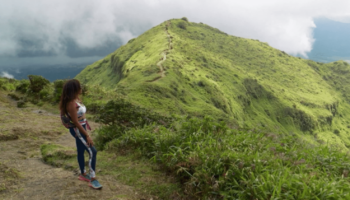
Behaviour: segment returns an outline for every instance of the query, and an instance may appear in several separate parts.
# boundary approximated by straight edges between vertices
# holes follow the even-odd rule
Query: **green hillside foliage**
[[[4,77],[0,77],[0,90],[7,91],[12,91],[16,90],[17,85],[19,85],[19,82],[17,80],[13,79],[6,78]]]
[[[301,139],[294,134],[284,134],[278,130],[272,133],[260,126],[255,129],[231,129],[224,123],[216,123],[213,119],[206,117],[202,120],[195,118],[186,118],[174,122],[169,128],[161,125],[151,124],[142,128],[138,127],[125,131],[114,131],[116,138],[106,144],[107,150],[117,152],[134,151],[162,165],[165,170],[178,178],[179,182],[183,183],[183,188],[187,195],[200,199],[316,199],[350,199],[349,181],[350,157],[346,154],[340,152],[338,148],[325,146],[313,145]],[[115,130],[112,125],[99,131],[104,136]]]
[[[131,40],[126,44],[105,58],[88,66],[76,78],[90,86],[101,86],[124,97],[131,102],[164,114],[186,114],[199,117],[209,116],[228,122],[233,126],[246,127],[264,126],[270,130],[280,129],[286,133],[294,132],[310,142],[329,143],[337,144],[344,148],[350,144],[349,133],[350,122],[346,116],[350,108],[346,97],[347,86],[343,88],[342,83],[347,84],[347,74],[341,73],[348,70],[349,66],[343,62],[323,64],[291,56],[282,51],[272,48],[268,44],[254,40],[232,36],[202,23],[191,23],[186,18],[167,21],[151,29],[140,36]]]

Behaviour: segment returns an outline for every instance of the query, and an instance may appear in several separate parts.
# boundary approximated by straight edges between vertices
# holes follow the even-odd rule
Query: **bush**
[[[131,43],[137,39],[135,38],[133,38],[129,40],[128,43],[128,44]]]
[[[187,30],[187,23],[183,21],[182,21],[180,22],[179,22],[177,26],[182,29]]]
[[[106,131],[101,131],[96,140],[96,146],[102,149],[106,143],[112,140],[131,128],[142,127],[148,124],[152,124],[152,123],[165,125],[166,126],[170,124],[172,120],[172,118],[159,115],[159,114],[132,104],[128,102],[123,99],[109,101],[109,102],[103,106],[99,107],[98,113],[96,117],[96,121],[100,122],[105,125],[108,125],[108,128],[104,129]]]
[[[7,95],[12,99],[16,101],[18,101],[20,99],[16,94],[10,93]]]
[[[50,88],[45,88],[43,89],[39,92],[39,95],[40,99],[45,100],[50,100],[51,96],[50,95],[50,90],[49,92]]]
[[[41,76],[37,75],[28,75],[28,76],[30,83],[30,88],[33,93],[39,93],[44,87],[50,83],[48,80]]]
[[[334,131],[334,135],[335,134],[339,136],[340,135],[340,131],[337,129],[335,129]]]
[[[7,78],[3,77],[0,77],[0,89],[2,89],[6,91],[14,91],[16,88],[16,80],[14,79]]]
[[[28,89],[30,84],[29,80],[28,80],[22,79],[24,80],[21,80],[19,84],[16,88],[16,92],[17,91],[23,94],[27,92]]]
[[[181,19],[187,22],[189,22],[187,17],[182,17]]]
[[[58,80],[54,81],[54,89],[53,98],[53,102],[57,102],[56,103],[60,101],[60,99],[62,92],[65,81],[66,80]]]
[[[96,117],[97,121],[107,125],[117,125],[127,127],[136,127],[140,126],[141,127],[146,124],[149,124],[155,122],[159,122],[163,124],[166,124],[171,121],[171,118],[165,117],[158,114],[147,109],[134,105],[129,102],[125,101],[124,99],[120,98],[121,99],[113,100],[109,101],[108,103],[101,107],[100,111]]]
[[[99,112],[101,107],[99,104],[95,103],[85,103],[85,104],[88,109],[87,111],[90,113],[91,113],[95,114]]]

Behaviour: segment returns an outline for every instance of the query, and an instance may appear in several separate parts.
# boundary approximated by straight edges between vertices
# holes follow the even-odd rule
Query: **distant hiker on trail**
[[[73,79],[68,81],[64,84],[63,89],[61,96],[60,105],[61,117],[63,125],[70,130],[71,135],[75,138],[76,142],[77,150],[77,157],[81,173],[78,178],[80,180],[89,182],[89,186],[95,189],[99,189],[103,187],[97,180],[95,176],[95,172],[96,160],[97,151],[93,145],[93,142],[86,130],[87,127],[90,131],[91,130],[89,125],[85,117],[86,107],[82,103],[79,97],[80,94],[82,94],[82,89],[80,84],[78,80]],[[86,150],[89,154],[89,169],[90,175],[86,174],[85,168],[84,153]]]

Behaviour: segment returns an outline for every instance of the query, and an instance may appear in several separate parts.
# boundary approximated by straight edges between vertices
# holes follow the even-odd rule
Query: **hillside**
[[[164,199],[164,195],[169,196],[173,193],[179,191],[179,187],[172,178],[161,172],[156,171],[157,166],[148,160],[140,159],[135,160],[135,155],[122,155],[104,151],[99,151],[99,155],[97,168],[98,176],[104,187],[102,191],[91,190],[86,183],[78,180],[79,168],[76,159],[76,142],[67,129],[63,127],[59,118],[58,105],[46,102],[45,105],[35,105],[28,101],[24,107],[18,107],[13,97],[17,96],[21,98],[29,96],[14,90],[21,82],[13,79],[0,78],[0,148],[2,152],[0,156],[0,200],[32,199],[39,200],[54,199],[58,196],[62,199],[130,199],[134,200],[147,199]],[[92,130],[91,135],[95,136],[95,130],[100,125],[90,120]]]
[[[209,115],[221,120],[228,121],[241,127],[266,127],[272,131],[278,130],[287,133],[296,133],[310,141],[336,143],[343,147],[350,145],[349,134],[350,123],[348,114],[350,110],[348,93],[350,89],[349,80],[349,64],[342,61],[327,64],[319,63],[291,56],[285,53],[257,40],[248,39],[231,36],[205,24],[188,22],[187,20],[177,19],[167,21],[149,30],[137,38],[131,40],[126,44],[104,58],[86,67],[76,78],[89,85],[100,85],[116,93],[124,95],[127,100],[162,113],[188,114],[195,116]]]

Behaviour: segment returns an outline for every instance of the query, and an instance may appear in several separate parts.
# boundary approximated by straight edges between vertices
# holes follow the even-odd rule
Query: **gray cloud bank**
[[[301,1],[283,0],[250,0],[242,1],[220,0],[104,0],[76,0],[72,1],[64,0],[38,0],[34,1],[22,0],[12,0],[1,3],[0,12],[0,58],[16,58],[44,57],[49,58],[58,56],[72,58],[103,56],[113,51],[118,47],[150,28],[168,19],[175,18],[188,17],[190,21],[202,22],[222,30],[232,35],[248,38],[258,39],[268,43],[274,47],[295,55],[304,55],[311,50],[314,41],[313,37],[314,19],[321,17],[348,23],[350,22],[350,0],[307,0]]]

